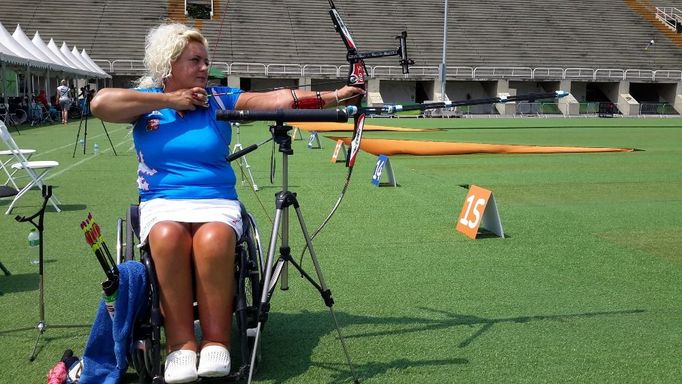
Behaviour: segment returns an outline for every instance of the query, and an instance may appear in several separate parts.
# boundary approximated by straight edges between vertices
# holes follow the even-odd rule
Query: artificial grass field
[[[679,383],[682,379],[682,255],[682,119],[618,118],[498,119],[369,119],[368,124],[444,129],[421,133],[366,132],[364,137],[511,144],[622,147],[642,149],[632,153],[530,155],[478,155],[423,157],[395,156],[390,159],[400,187],[374,187],[370,182],[376,158],[364,152],[359,155],[350,186],[341,207],[313,244],[336,303],[334,308],[360,380],[364,383]],[[37,361],[28,361],[38,331],[38,268],[29,263],[27,237],[31,224],[15,222],[14,215],[35,213],[41,201],[38,191],[23,197],[12,214],[0,217],[1,261],[13,274],[0,277],[0,383],[40,383],[68,347],[81,357],[90,328],[49,328],[53,325],[92,323],[105,276],[85,243],[79,224],[92,211],[112,249],[115,244],[115,221],[136,198],[136,158],[126,124],[106,124],[119,156],[113,155],[99,120],[89,119],[87,155],[72,153],[79,123],[22,128],[21,135],[11,131],[20,146],[39,149],[33,160],[58,160],[61,164],[47,180],[63,204],[61,214],[49,208],[45,218],[45,294],[47,330],[38,344]],[[276,291],[262,344],[262,362],[256,377],[256,383],[339,383],[352,381],[331,318],[318,293],[291,269],[289,291]],[[312,232],[332,209],[346,177],[346,167],[329,162],[335,143],[321,138],[323,149],[306,149],[306,141],[293,141],[294,155],[289,159],[290,189],[297,193],[308,229]],[[238,185],[239,196],[257,219],[265,248],[270,236],[275,194],[280,188],[281,155],[276,153],[276,181],[269,184],[271,145],[266,145],[246,156],[261,191],[253,193],[248,185]],[[469,239],[454,229],[469,183],[493,190],[507,238]],[[259,143],[270,135],[263,123],[241,126],[241,144]],[[292,252],[297,258],[302,249],[302,237],[293,213],[290,227]],[[102,147],[101,155],[91,155],[95,141]],[[130,370],[126,382],[135,382],[137,376]],[[312,267],[307,254],[303,267]],[[1,200],[3,213],[10,201]]]

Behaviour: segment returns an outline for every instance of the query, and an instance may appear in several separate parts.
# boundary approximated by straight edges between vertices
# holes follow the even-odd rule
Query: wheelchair
[[[256,349],[256,365],[260,359],[259,345],[255,345],[255,332],[258,322],[257,315],[263,287],[264,273],[264,259],[259,234],[254,217],[242,206],[243,234],[236,244],[235,263],[235,297],[233,303],[233,310],[235,317],[233,324],[233,342],[231,348],[232,370],[228,378],[220,378],[220,382],[229,381],[239,381],[249,376],[251,353]],[[119,217],[117,225],[117,263],[136,259],[144,264],[149,281],[148,300],[147,308],[138,318],[133,329],[133,343],[128,358],[129,365],[137,372],[140,383],[164,383],[162,368],[162,329],[163,320],[160,307],[158,285],[153,261],[148,246],[139,247],[139,214],[138,205],[134,204],[128,208],[125,219]],[[194,306],[195,320],[199,317],[195,301]],[[206,382],[211,379],[201,379]]]

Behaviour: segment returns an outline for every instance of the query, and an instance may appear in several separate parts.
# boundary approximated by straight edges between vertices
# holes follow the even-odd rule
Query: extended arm
[[[315,100],[319,97],[320,103],[323,108],[330,107],[334,107],[340,104],[344,105],[355,95],[360,95],[364,93],[360,88],[347,86],[334,91],[320,91],[318,97],[318,92],[314,91],[283,89],[267,92],[246,92],[241,94],[234,108],[243,110],[252,109],[271,110],[293,108],[296,101]]]

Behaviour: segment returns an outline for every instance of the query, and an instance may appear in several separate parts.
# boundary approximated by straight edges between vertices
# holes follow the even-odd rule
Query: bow
[[[367,88],[366,77],[367,73],[364,58],[359,57],[357,48],[353,39],[347,27],[338,12],[332,0],[328,0],[331,8],[329,12],[336,31],[338,32],[347,49],[347,60],[349,64],[349,68],[347,84],[361,89],[366,92]],[[349,176],[352,171],[359,148],[364,125],[365,113],[360,112],[355,114],[354,121],[353,137],[346,158],[346,165],[349,169]],[[355,106],[360,110],[362,106],[362,95],[356,98]]]
[[[409,66],[415,62],[408,58],[406,42],[407,32],[403,31],[400,35],[395,38],[399,40],[399,48],[392,50],[369,52],[359,52],[347,27],[336,8],[333,0],[328,0],[330,5],[329,13],[336,30],[339,34],[347,50],[346,58],[349,64],[347,84],[362,89],[366,94],[367,88],[366,78],[367,72],[364,59],[391,56],[399,56],[403,74],[409,74]],[[346,180],[336,203],[330,212],[320,225],[311,235],[311,241],[315,238],[335,213],[344,197],[350,182],[353,168],[360,147],[367,110],[362,105],[363,95],[358,95],[355,99],[354,106],[347,108],[348,116],[353,115],[354,119],[353,135],[346,158],[346,166],[348,170]],[[307,247],[304,247],[300,260],[305,253]]]
[[[331,8],[329,12],[336,31],[338,32],[347,49],[347,53],[346,58],[349,64],[349,69],[347,83],[348,85],[360,88],[366,92],[367,88],[366,78],[367,72],[364,60],[366,58],[373,58],[389,56],[400,56],[400,63],[403,74],[409,74],[409,66],[415,62],[407,57],[407,51],[406,42],[407,32],[403,31],[397,38],[400,42],[398,49],[382,51],[360,53],[357,48],[353,39],[346,25],[339,14],[332,0],[328,0]],[[356,157],[360,147],[360,143],[362,135],[366,113],[362,108],[362,96],[356,98],[355,106],[358,110],[354,117],[354,125],[353,136],[348,153],[346,164],[350,171],[354,165]]]

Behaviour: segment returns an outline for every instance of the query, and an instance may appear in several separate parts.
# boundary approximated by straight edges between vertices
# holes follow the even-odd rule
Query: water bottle
[[[28,238],[28,242],[30,259],[31,264],[39,264],[40,241],[41,241],[39,232],[34,228],[29,232]]]
[[[96,142],[94,145],[94,154],[97,155],[100,153],[100,148],[98,144]]]
[[[80,139],[79,142],[80,145],[82,146],[86,145],[84,143],[84,139]]]

